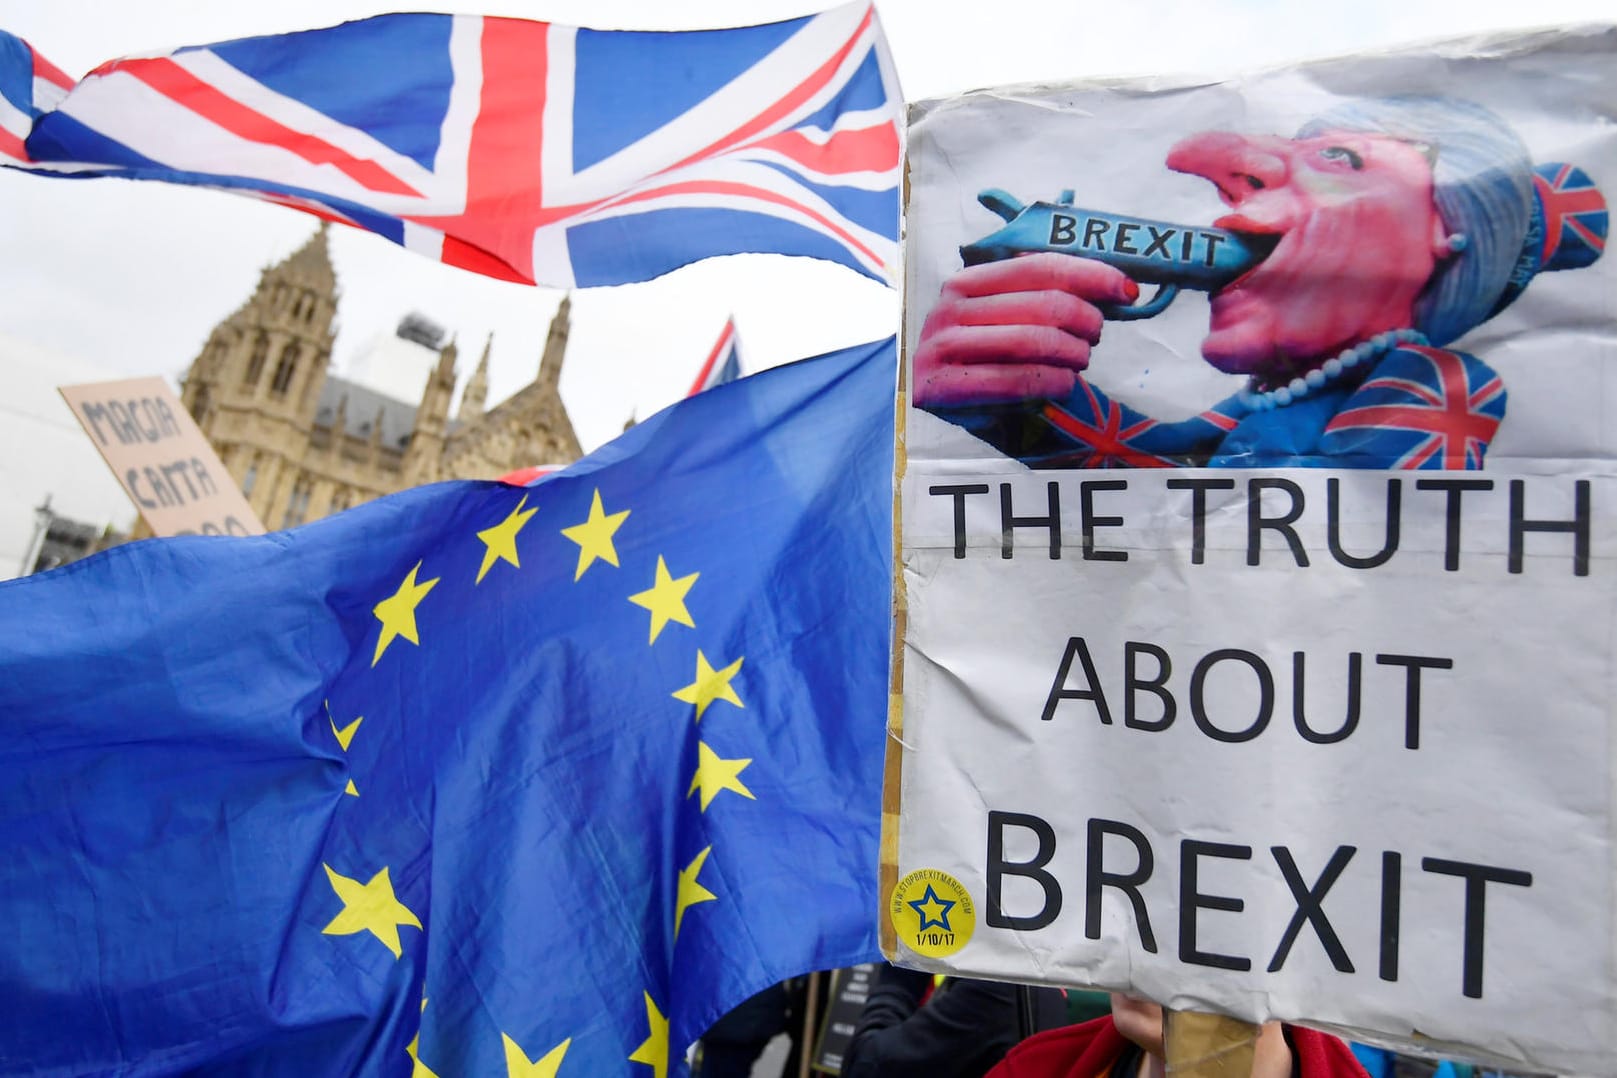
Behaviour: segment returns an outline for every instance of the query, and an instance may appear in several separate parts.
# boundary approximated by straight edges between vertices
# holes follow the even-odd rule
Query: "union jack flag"
[[[1080,377],[1073,392],[1064,401],[1046,401],[1036,415],[1056,438],[1054,450],[1020,458],[1037,468],[1148,468],[1200,466],[1216,452],[1222,439],[1237,427],[1241,419],[1223,410],[1231,405],[1234,398],[1183,420],[1162,421],[1143,414],[1111,398]]]
[[[1485,451],[1503,419],[1507,396],[1502,378],[1474,357],[1435,347],[1405,345],[1382,361],[1371,378],[1364,382],[1325,428],[1323,446],[1332,455],[1377,458],[1374,466],[1392,469],[1435,469],[1458,470],[1482,468]]]
[[[1053,401],[1045,403],[1040,413],[1045,422],[1075,445],[1071,451],[1040,462],[1043,467],[1112,468],[1117,467],[1175,467],[1176,461],[1141,448],[1137,440],[1162,425],[1157,420],[1127,412],[1118,401],[1106,398],[1085,380],[1079,379],[1073,399],[1081,406],[1078,412]]]
[[[718,339],[698,373],[686,397],[693,396],[702,391],[733,381],[741,376],[741,370],[739,342],[733,318],[728,319]]]
[[[564,469],[567,465],[559,464],[552,465],[535,465],[517,469],[499,477],[498,481],[509,485],[526,487],[536,485],[542,480]]]
[[[24,165],[29,161],[23,144],[34,123],[43,113],[56,106],[72,86],[72,80],[28,45],[25,41],[0,31],[0,164]]]
[[[1592,179],[1581,169],[1569,164],[1556,162],[1539,166],[1535,171],[1534,184],[1543,212],[1544,235],[1539,256],[1541,267],[1546,270],[1577,268],[1590,264],[1602,253],[1608,229],[1608,213],[1604,198]]]
[[[862,2],[810,17],[739,29],[680,32],[597,31],[511,18],[415,14],[381,16],[321,30],[240,40],[109,62],[72,86],[19,39],[3,35],[0,79],[0,162],[32,171],[164,180],[229,189],[373,231],[407,248],[494,277],[561,287],[617,284],[650,279],[701,258],[741,252],[770,252],[826,258],[891,284],[898,226],[899,93],[874,10]]]

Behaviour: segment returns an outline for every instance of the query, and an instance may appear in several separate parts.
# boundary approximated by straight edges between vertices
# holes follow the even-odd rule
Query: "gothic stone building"
[[[456,344],[444,346],[417,405],[328,374],[338,301],[325,226],[286,261],[264,270],[252,298],[215,328],[185,377],[182,399],[267,528],[291,527],[407,487],[449,478],[494,478],[528,465],[570,463],[581,451],[557,390],[568,332],[569,303],[565,298],[552,324],[536,380],[496,407],[485,411],[488,377],[488,346],[465,389],[456,416],[448,414],[458,372]]]

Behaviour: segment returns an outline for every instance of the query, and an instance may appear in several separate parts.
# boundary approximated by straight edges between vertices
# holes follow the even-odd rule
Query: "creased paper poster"
[[[1175,1007],[1328,1025],[1358,1036],[1579,1073],[1611,1073],[1617,1050],[1613,915],[1613,715],[1617,597],[1617,264],[1602,255],[1617,172],[1617,31],[1595,27],[1330,61],[1219,83],[1097,83],[984,91],[911,108],[905,317],[909,393],[901,506],[903,615],[888,775],[883,924],[891,957],[908,964],[986,978],[1122,988]]]

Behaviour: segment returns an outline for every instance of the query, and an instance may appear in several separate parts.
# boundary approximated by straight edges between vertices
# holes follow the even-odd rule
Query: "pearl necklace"
[[[1428,339],[1417,330],[1406,328],[1379,334],[1365,342],[1346,349],[1324,363],[1293,379],[1288,384],[1262,392],[1255,388],[1258,383],[1256,378],[1250,379],[1247,386],[1240,391],[1239,400],[1251,411],[1265,411],[1286,406],[1335,381],[1344,374],[1360,367],[1396,347],[1406,344],[1421,346],[1428,344]]]

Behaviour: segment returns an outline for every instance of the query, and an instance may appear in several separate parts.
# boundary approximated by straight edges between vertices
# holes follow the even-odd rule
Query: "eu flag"
[[[135,543],[52,573],[0,585],[0,932],[0,1073],[662,1076],[683,1071],[683,1048],[729,1007],[788,975],[875,959],[877,842],[889,627],[894,346],[891,340],[766,372],[679,403],[539,487],[454,482],[408,491],[290,532],[246,539],[196,538]]]

